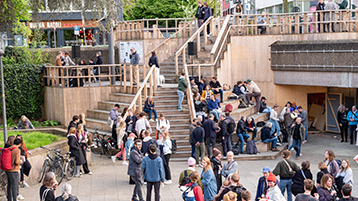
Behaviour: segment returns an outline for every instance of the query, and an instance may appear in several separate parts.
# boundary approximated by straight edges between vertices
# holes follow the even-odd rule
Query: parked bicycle
[[[7,192],[6,190],[7,188],[7,184],[8,182],[6,172],[4,170],[0,170],[0,197],[2,196],[6,196]]]
[[[61,152],[60,150],[50,149],[46,147],[42,147],[42,146],[39,148],[46,149],[47,151],[47,155],[42,166],[42,167],[39,180],[37,181],[40,183],[44,177],[45,174],[50,171],[55,173],[56,179],[58,183],[59,184],[60,184],[65,176],[64,171],[62,166],[63,162],[63,155],[59,153]],[[54,153],[54,155],[52,158],[50,154],[50,153]]]
[[[97,146],[100,150],[100,154],[102,155],[106,155],[109,159],[112,155],[113,153],[114,152],[112,151],[116,149],[116,145],[113,139],[114,138],[109,137],[108,139],[105,139],[105,137],[103,134],[99,134],[98,132],[98,128],[97,128],[94,133],[93,136],[93,141]]]
[[[59,155],[61,158],[61,164],[63,169],[64,175],[64,176],[68,182],[69,181],[74,177],[75,173],[76,165],[76,161],[74,157],[70,157],[71,152],[69,151],[64,154],[66,155],[63,155],[59,153]]]

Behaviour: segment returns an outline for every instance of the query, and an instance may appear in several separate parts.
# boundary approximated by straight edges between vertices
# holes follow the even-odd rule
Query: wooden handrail
[[[153,65],[146,76],[136,94],[129,107],[127,108],[129,109],[134,107],[136,103],[138,98],[142,95],[142,92],[145,86],[146,86],[149,79],[152,78],[153,73],[156,67],[154,66],[156,65]],[[123,118],[125,120],[128,114],[128,113],[127,111]],[[139,104],[143,104],[141,102],[141,100]],[[143,97],[146,98],[148,97]],[[139,84],[138,82],[137,84]],[[146,88],[145,90],[147,90]]]
[[[187,99],[189,108],[188,108],[189,110],[191,122],[193,122],[193,119],[196,118],[196,113],[195,109],[193,96],[191,87],[189,79],[188,69],[186,63],[184,63],[184,66],[183,66],[187,81],[189,83],[187,89],[186,88],[187,95]]]

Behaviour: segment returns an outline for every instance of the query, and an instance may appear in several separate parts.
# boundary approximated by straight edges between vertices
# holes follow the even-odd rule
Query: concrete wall
[[[308,34],[286,35],[245,36],[231,36],[231,44],[228,48],[220,69],[218,69],[218,75],[220,83],[227,83],[233,86],[233,84],[240,80],[246,80],[249,78],[255,81],[261,89],[262,93],[268,100],[269,105],[277,104],[282,105],[287,101],[296,101],[296,103],[303,106],[307,106],[307,93],[318,93],[327,91],[326,87],[304,87],[302,86],[295,88],[287,86],[274,84],[274,74],[270,67],[271,63],[270,58],[270,45],[277,41],[288,41],[327,40],[358,39],[358,33],[322,33],[320,34]],[[311,80],[307,80],[307,85],[311,85],[312,78]],[[293,89],[295,93],[291,92]]]
[[[99,101],[109,100],[109,95],[115,87],[106,86],[104,87],[87,87],[63,88],[49,87],[45,87],[44,108],[45,106],[44,113],[45,111],[44,117],[48,120],[53,120],[60,121],[62,125],[66,125],[72,120],[72,116],[77,114],[84,113],[86,114],[87,110],[92,109],[96,109]]]

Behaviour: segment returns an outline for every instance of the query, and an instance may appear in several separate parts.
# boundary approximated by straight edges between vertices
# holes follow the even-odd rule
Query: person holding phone
[[[47,172],[43,180],[43,184],[40,188],[40,197],[41,201],[55,201],[56,190],[58,186],[58,184],[54,172]]]

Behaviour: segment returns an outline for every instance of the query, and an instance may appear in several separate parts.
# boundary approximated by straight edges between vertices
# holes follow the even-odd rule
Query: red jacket
[[[195,200],[198,201],[204,201],[203,191],[202,190],[200,186],[199,185],[193,188],[193,189],[195,197]],[[194,183],[189,183],[189,185],[188,183],[189,187]]]

